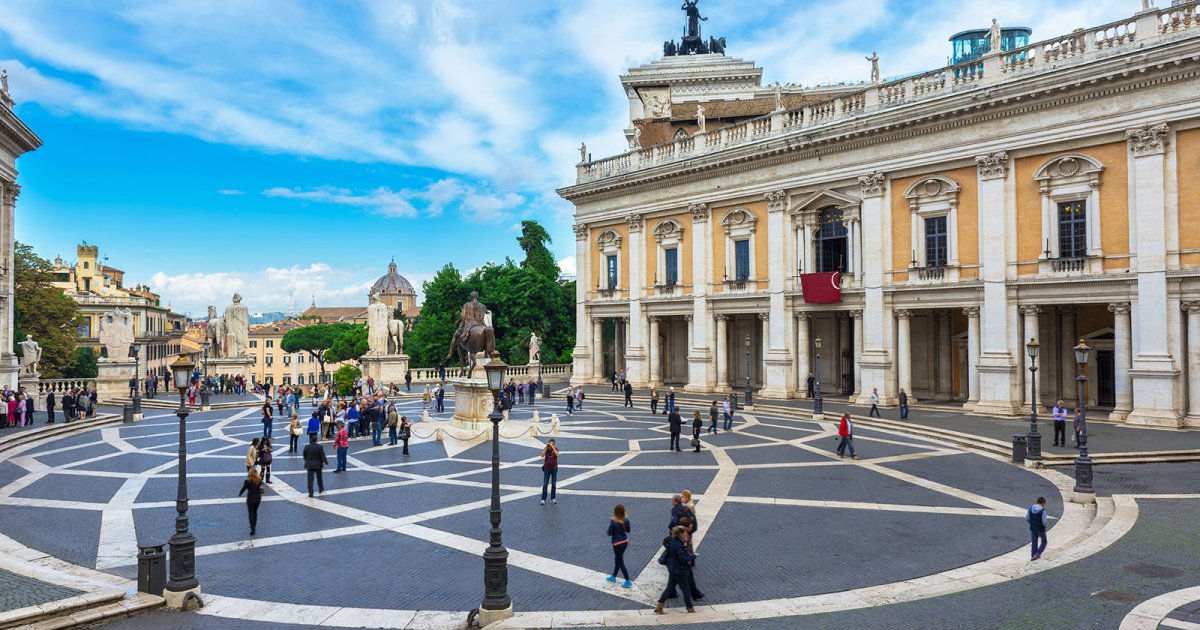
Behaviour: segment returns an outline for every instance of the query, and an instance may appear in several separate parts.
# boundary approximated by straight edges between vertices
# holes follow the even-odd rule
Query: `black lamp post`
[[[745,346],[746,366],[746,378],[745,401],[744,406],[749,407],[753,405],[751,383],[751,346],[752,340],[751,335],[747,334],[744,341]]]
[[[820,373],[820,365],[822,342],[821,337],[816,337],[813,342],[815,350],[814,394],[813,411],[813,416],[814,420],[819,420],[823,419],[823,402],[821,390]]]
[[[132,397],[132,410],[135,418],[141,415],[141,399],[140,392],[141,388],[140,367],[140,346],[136,344],[130,346],[129,355],[135,359],[135,364],[134,381]]]
[[[1036,374],[1037,370],[1036,361],[1039,349],[1039,343],[1032,337],[1026,346],[1028,355],[1030,359],[1031,389],[1031,401],[1030,430],[1026,437],[1027,447],[1026,458],[1030,460],[1041,460],[1041,437],[1038,431],[1037,420],[1037,387]]]
[[[494,401],[492,412],[487,416],[492,424],[492,456],[490,522],[490,544],[483,554],[485,566],[485,596],[480,608],[483,625],[511,616],[512,602],[507,590],[508,580],[507,565],[508,553],[501,541],[500,464],[500,436],[499,425],[503,418],[500,406],[500,395],[507,366],[500,358],[498,352],[493,352],[490,360],[483,366]]]
[[[203,360],[203,375],[200,386],[201,407],[206,410],[210,407],[208,381],[208,352],[211,344],[206,341],[203,345],[204,355]]]
[[[184,397],[190,383],[194,366],[182,353],[171,366],[174,385],[180,394],[180,406],[176,413],[179,418],[178,454],[179,458],[177,477],[178,481],[176,505],[177,514],[175,532],[168,541],[170,552],[170,575],[164,591],[164,596],[170,608],[186,609],[189,600],[194,599],[202,607],[202,602],[199,598],[200,586],[195,574],[195,537],[189,532],[187,515],[188,505],[186,461],[186,419],[189,414]]]
[[[1078,442],[1078,455],[1075,461],[1075,475],[1076,483],[1074,491],[1077,495],[1094,495],[1092,463],[1088,455],[1087,446],[1086,396],[1087,364],[1091,350],[1081,338],[1079,344],[1074,347],[1075,358],[1079,369],[1079,374],[1077,378],[1080,413],[1080,422]]]

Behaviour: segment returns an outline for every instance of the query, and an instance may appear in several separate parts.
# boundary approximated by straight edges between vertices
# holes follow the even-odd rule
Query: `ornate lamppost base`
[[[193,588],[180,591],[163,590],[164,606],[169,609],[185,611],[193,606],[197,608],[203,607],[203,603],[200,597],[202,588],[198,585]]]
[[[480,607],[476,619],[478,624],[481,628],[485,628],[495,622],[505,620],[510,618],[514,615],[511,603],[506,609],[491,610]]]

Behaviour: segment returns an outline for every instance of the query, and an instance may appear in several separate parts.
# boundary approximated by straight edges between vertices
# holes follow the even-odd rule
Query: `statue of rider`
[[[453,341],[454,345],[466,343],[471,329],[476,326],[487,326],[488,308],[478,301],[478,293],[473,290],[470,294],[470,301],[464,304],[460,312],[459,325],[454,334]]]

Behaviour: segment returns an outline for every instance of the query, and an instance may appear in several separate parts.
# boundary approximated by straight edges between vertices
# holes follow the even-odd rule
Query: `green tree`
[[[18,343],[30,334],[40,345],[43,352],[39,366],[39,370],[45,378],[59,378],[76,364],[75,350],[79,337],[78,327],[81,322],[76,310],[76,303],[59,289],[50,284],[53,278],[51,262],[36,255],[31,246],[17,242],[15,246],[14,258],[15,288],[14,311],[14,352],[20,353]]]
[[[75,360],[73,365],[64,372],[64,378],[76,378],[81,379],[94,378],[98,376],[98,356],[92,348],[88,347],[77,347],[74,354]]]
[[[421,315],[405,337],[405,352],[410,355],[410,362],[413,367],[433,367],[441,364],[449,349],[451,337],[455,331],[459,309],[468,298],[470,290],[464,283],[460,273],[452,264],[447,264],[437,272],[433,279],[424,283],[423,288],[425,296]]]
[[[337,388],[338,394],[343,396],[351,394],[354,382],[362,373],[359,368],[349,365],[343,365],[336,370],[333,375],[333,380]]]
[[[553,241],[550,235],[540,223],[532,220],[523,220],[521,224],[522,232],[517,242],[526,255],[525,259],[522,263],[522,267],[535,271],[549,278],[557,278],[560,271],[552,253],[548,246]]]
[[[325,354],[342,334],[357,326],[350,323],[341,322],[330,324],[315,324],[298,328],[288,331],[280,342],[280,346],[282,350],[289,353],[306,351],[313,359],[319,363],[321,380],[325,378]]]
[[[334,363],[353,360],[357,360],[367,353],[369,349],[368,340],[368,328],[364,325],[355,325],[335,339],[330,349],[325,352],[324,356],[325,362]]]

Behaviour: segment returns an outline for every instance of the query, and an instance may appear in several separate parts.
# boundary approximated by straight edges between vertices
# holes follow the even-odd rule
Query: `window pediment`
[[[757,219],[755,214],[744,208],[737,208],[725,214],[721,221],[723,227],[726,234],[741,233],[753,233],[756,227]]]
[[[858,218],[861,204],[861,198],[852,195],[825,188],[820,188],[804,197],[788,211],[795,225],[806,223],[811,226],[817,224],[819,212],[829,207],[835,207],[841,209],[845,220],[853,220]]]
[[[666,220],[657,224],[653,230],[656,242],[661,243],[665,240],[681,240],[685,229],[677,222],[673,220]]]
[[[1034,174],[1034,179],[1040,181],[1045,186],[1052,182],[1056,184],[1065,184],[1075,182],[1087,182],[1095,185],[1099,185],[1099,177],[1104,168],[1100,162],[1089,156],[1081,154],[1067,154],[1054,157],[1037,169]]]
[[[603,230],[598,236],[596,242],[600,245],[602,249],[619,249],[623,238],[613,230]]]

